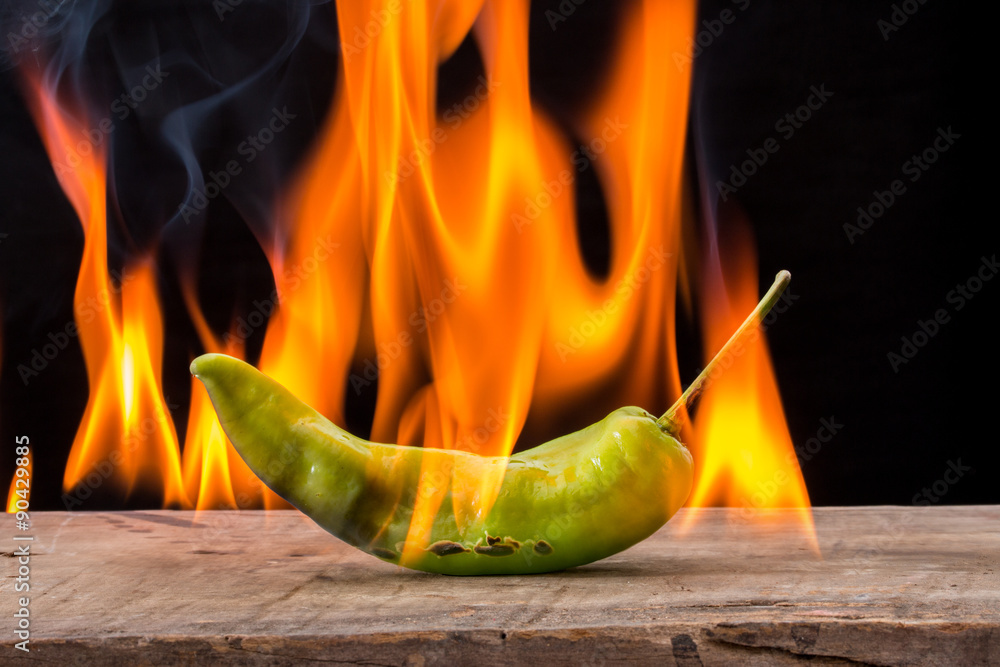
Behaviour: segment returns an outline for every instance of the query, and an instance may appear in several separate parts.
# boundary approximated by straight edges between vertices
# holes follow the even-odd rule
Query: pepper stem
[[[657,420],[657,424],[665,431],[674,436],[678,436],[684,421],[687,417],[687,409],[696,401],[710,376],[720,362],[723,356],[733,348],[743,337],[749,331],[756,328],[776,303],[791,279],[790,271],[782,270],[776,276],[774,283],[744,322],[670,408]]]

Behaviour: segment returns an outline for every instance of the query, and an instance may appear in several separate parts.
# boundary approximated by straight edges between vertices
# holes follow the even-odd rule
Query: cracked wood
[[[685,510],[652,538],[614,557],[578,569],[548,575],[457,578],[407,571],[347,547],[296,512],[193,512],[32,513],[31,653],[22,657],[66,664],[191,664],[290,665],[312,660],[334,664],[405,665],[481,662],[603,665],[624,661],[667,665],[762,664],[1000,664],[1000,506],[904,508],[819,508],[814,511],[821,558],[796,527],[792,512],[767,511],[756,524],[742,523],[736,510]],[[0,614],[10,619],[17,603],[9,582],[0,601]],[[21,656],[4,637],[3,662]],[[15,534],[12,515],[4,515],[8,535]],[[690,518],[698,519],[686,533],[682,529]]]

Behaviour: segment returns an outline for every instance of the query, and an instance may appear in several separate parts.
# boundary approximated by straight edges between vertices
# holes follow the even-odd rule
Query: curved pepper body
[[[248,364],[225,355],[211,354],[197,358],[190,369],[206,386],[226,433],[247,464],[269,487],[338,538],[377,557],[423,571],[458,575],[538,573],[564,569],[608,557],[648,537],[665,523],[686,500],[692,484],[692,460],[687,448],[658,426],[655,417],[636,407],[620,408],[592,426],[510,457],[485,457],[463,452],[371,443],[347,433]],[[424,466],[439,471],[459,470],[465,478],[480,478],[505,468],[498,496],[486,517],[461,526],[456,518],[451,489],[444,490],[425,544],[405,544],[418,494],[428,492],[419,485]]]

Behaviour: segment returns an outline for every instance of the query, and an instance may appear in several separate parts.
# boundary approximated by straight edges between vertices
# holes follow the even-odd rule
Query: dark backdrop
[[[739,213],[751,222],[758,247],[762,286],[782,267],[793,271],[794,306],[767,332],[790,428],[814,504],[909,504],[930,488],[923,502],[996,503],[1000,498],[987,463],[997,440],[988,429],[995,403],[996,337],[989,326],[996,308],[1000,279],[976,284],[977,272],[990,275],[996,244],[980,209],[985,187],[968,174],[973,146],[982,141],[967,112],[970,91],[957,80],[972,67],[965,31],[971,18],[948,2],[885,2],[844,9],[842,3],[705,0],[701,4],[691,114],[689,161],[708,202],[718,202],[720,180],[731,186],[717,216],[724,235],[728,219]],[[61,509],[58,485],[86,398],[86,374],[75,342],[25,387],[16,368],[70,320],[83,234],[54,177],[9,69],[0,75],[0,306],[4,307],[0,369],[0,481],[11,478],[14,436],[29,434],[36,457],[34,508]],[[315,6],[306,25],[296,23],[302,15],[251,2],[219,24],[209,3],[151,3],[135,8],[116,7],[94,30],[93,63],[122,59],[123,49],[113,35],[188,21],[200,11],[221,35],[242,43],[282,40],[278,27],[302,40],[279,68],[244,88],[226,105],[267,111],[272,103],[294,103],[305,116],[282,141],[280,161],[291,165],[301,156],[326,109],[334,80],[332,8]],[[558,120],[569,118],[596,93],[623,3],[589,0],[579,3],[536,0],[532,9],[531,48],[533,97]],[[217,332],[272,289],[266,264],[249,229],[267,222],[219,200],[208,210],[215,223],[200,242],[202,294]],[[175,205],[184,188],[173,175],[185,173],[169,149],[147,138],[147,156],[120,167],[145,181],[125,203],[112,240],[112,265],[147,245],[176,210],[149,210],[158,195]],[[166,249],[161,254],[165,317],[171,331],[166,356],[182,360],[199,350],[177,293],[174,270],[185,254]],[[580,202],[582,246],[599,271],[607,233],[600,191],[583,180]],[[482,67],[471,42],[442,66],[441,107],[464,96]],[[164,371],[178,429],[183,434],[188,388],[183,362]],[[197,156],[207,171],[232,148],[223,123],[217,140],[201,146]],[[106,76],[96,66],[79,70],[80,79],[113,91],[129,76],[112,67]],[[164,112],[154,105],[120,123],[122,134],[143,138],[144,123]],[[681,353],[685,360],[699,359],[695,328],[682,326]],[[353,428],[364,432],[372,396],[352,407]],[[275,188],[274,174],[251,173],[243,187]],[[934,160],[925,170],[911,162],[940,137]],[[825,420],[841,426],[829,442],[812,441]],[[871,210],[871,222],[858,229],[858,207]],[[694,377],[695,361],[684,361],[685,382]],[[553,31],[552,11],[566,16]],[[259,350],[259,337],[249,340],[251,355]],[[103,507],[98,497],[86,509]]]

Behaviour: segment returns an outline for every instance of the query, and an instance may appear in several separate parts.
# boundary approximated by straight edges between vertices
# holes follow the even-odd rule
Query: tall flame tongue
[[[83,257],[74,297],[74,310],[87,369],[90,391],[86,409],[70,453],[63,484],[67,492],[85,480],[91,490],[111,475],[128,496],[137,487],[162,490],[163,505],[182,507],[189,505],[181,481],[179,443],[161,388],[162,326],[153,267],[148,259],[126,268],[120,280],[113,280],[108,269],[106,203],[106,158],[102,146],[93,146],[86,138],[87,116],[61,107],[54,91],[30,76],[28,84],[37,124],[61,186],[77,213],[85,234]]]
[[[287,503],[261,484],[226,437],[203,383],[192,377],[192,390],[188,424],[183,451],[183,478],[188,498],[197,498],[196,505],[197,510],[245,508],[263,505],[268,508],[287,507]],[[193,279],[189,277],[182,284],[184,300],[205,352],[220,353],[244,359],[243,337],[230,333],[221,340],[212,332],[197,302]]]
[[[709,381],[694,420],[693,438],[690,444],[696,465],[696,483],[688,503],[690,507],[724,506],[739,508],[733,523],[764,522],[776,517],[766,509],[783,508],[797,510],[792,517],[814,550],[818,552],[809,498],[787,425],[767,346],[758,330],[743,338],[743,343],[722,358],[718,374]],[[731,236],[723,246],[732,250],[721,257],[713,253],[719,244],[710,242],[704,277],[703,325],[705,349],[711,354],[720,349],[753,307],[758,297],[757,264],[748,227],[741,219],[730,231]],[[772,319],[785,308],[778,308],[771,314]],[[697,514],[689,514],[689,525]]]

